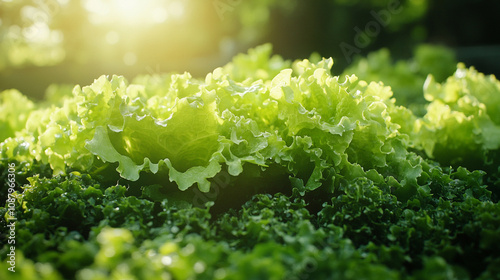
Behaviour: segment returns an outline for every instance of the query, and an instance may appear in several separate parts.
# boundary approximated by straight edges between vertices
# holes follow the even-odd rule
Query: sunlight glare
[[[148,13],[148,7],[149,6],[145,5],[146,1],[128,0],[112,0],[110,6],[111,4],[112,9],[111,11],[114,17],[121,19],[125,19],[127,21],[138,23],[145,19],[145,17]]]
[[[168,7],[169,10],[171,15],[172,15],[176,18],[182,18],[180,17],[184,16],[184,4],[180,1],[173,1]]]
[[[120,39],[120,35],[115,31],[109,31],[106,35],[106,42],[111,45],[114,45],[118,43]]]
[[[172,17],[178,19],[184,16],[185,4],[180,1],[171,0],[167,1],[150,0],[146,1],[134,0],[85,0],[84,7],[89,13],[89,18],[93,24],[97,24],[110,23],[124,25],[131,25],[136,26],[141,25],[162,23],[171,18]]]
[[[136,64],[137,60],[137,55],[135,53],[131,52],[127,52],[124,56],[123,59],[124,63],[129,66]],[[131,145],[130,146],[130,148],[132,144],[131,144],[129,140],[127,144]]]
[[[162,7],[158,7],[160,8],[155,9],[152,14],[152,18],[154,22],[159,23],[165,22],[168,18],[169,14],[168,16],[167,10]]]

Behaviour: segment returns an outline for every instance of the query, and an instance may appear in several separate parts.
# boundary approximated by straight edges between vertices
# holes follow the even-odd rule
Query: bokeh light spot
[[[118,43],[120,39],[120,38],[119,34],[115,31],[109,31],[106,35],[106,42],[111,45],[114,45]]]
[[[136,64],[137,60],[137,55],[135,53],[131,52],[127,52],[124,56],[123,59],[124,63],[129,66]]]

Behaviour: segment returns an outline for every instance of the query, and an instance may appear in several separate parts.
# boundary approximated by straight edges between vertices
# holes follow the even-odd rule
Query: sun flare
[[[151,0],[146,1],[132,0],[86,0],[84,6],[89,13],[89,18],[92,23],[97,24],[105,24],[114,23],[122,25],[142,25],[162,23],[170,19],[181,18],[184,14],[184,5],[182,1],[172,0],[167,1]]]

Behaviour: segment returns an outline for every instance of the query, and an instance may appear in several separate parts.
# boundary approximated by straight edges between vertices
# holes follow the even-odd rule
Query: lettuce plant
[[[225,169],[232,176],[239,176],[248,165],[256,165],[262,170],[274,165],[282,166],[294,180],[302,180],[308,190],[316,189],[324,183],[335,184],[337,177],[355,178],[368,175],[380,181],[390,181],[397,185],[415,185],[421,170],[420,159],[408,151],[409,137],[401,127],[411,115],[406,109],[394,105],[390,88],[374,82],[366,83],[353,76],[340,77],[331,75],[332,59],[324,59],[315,64],[305,59],[291,64],[276,56],[270,58],[270,45],[264,45],[250,52],[248,56],[237,56],[233,62],[208,74],[204,80],[192,78],[188,73],[151,78],[143,78],[130,85],[123,77],[115,76],[109,80],[103,75],[91,85],[84,87],[76,86],[61,106],[33,108],[22,131],[2,143],[2,157],[20,160],[36,160],[50,165],[55,175],[65,174],[68,169],[94,173],[116,172],[125,179],[136,182],[146,173],[167,174],[170,181],[175,182],[180,190],[185,190],[195,184],[203,193],[210,190],[209,180]]]
[[[499,162],[497,158],[500,145],[500,82],[493,76],[486,76],[472,67],[467,69],[464,64],[459,64],[455,73],[441,84],[436,82],[431,74],[427,79],[424,86],[424,96],[429,102],[426,115],[417,121],[417,130],[420,135],[419,140],[421,146],[429,156],[433,156],[445,164],[462,165],[477,169],[483,169],[489,166],[498,167]]]
[[[18,279],[261,279],[498,279],[500,259],[499,153],[500,143],[500,82],[460,63],[451,77],[437,81],[432,74],[424,79],[420,70],[412,74],[411,92],[416,95],[419,81],[423,98],[420,115],[409,109],[408,99],[399,102],[389,86],[394,69],[381,51],[383,64],[378,66],[372,56],[364,67],[368,76],[362,79],[353,74],[335,76],[331,74],[332,59],[289,61],[272,55],[270,45],[263,45],[235,57],[232,62],[209,73],[204,79],[194,78],[189,73],[139,76],[130,83],[121,76],[99,77],[91,85],[82,87],[50,86],[46,101],[38,103],[30,101],[15,90],[1,92],[0,180],[5,181],[15,173],[16,253],[18,274],[9,274],[5,258],[0,265],[0,278]],[[188,189],[215,199],[203,208],[191,203]],[[424,49],[430,52],[416,60],[421,69],[433,68],[422,57],[433,57],[433,49]],[[412,63],[402,62],[396,68],[410,71]],[[0,215],[6,218],[12,207],[0,207]],[[0,248],[2,259],[11,249],[5,245]],[[0,196],[6,201],[7,187],[2,185]],[[371,67],[384,70],[375,79]],[[249,195],[240,203],[234,202],[241,193]],[[220,181],[231,187],[215,190]],[[2,244],[8,244],[6,235],[1,235]],[[7,223],[1,222],[0,227],[6,233]]]

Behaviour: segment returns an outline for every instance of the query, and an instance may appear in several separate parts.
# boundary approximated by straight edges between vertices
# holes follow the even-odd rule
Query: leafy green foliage
[[[48,93],[60,102],[29,105],[17,121],[9,122],[14,112],[7,110],[3,125],[9,129],[1,145],[0,179],[5,182],[10,174],[15,174],[16,252],[16,276],[20,279],[453,279],[498,279],[500,221],[498,156],[500,140],[497,136],[499,83],[493,76],[487,77],[460,64],[454,75],[440,84],[430,75],[425,82],[418,73],[414,81],[422,81],[425,114],[421,116],[395,102],[391,88],[379,82],[367,82],[353,75],[331,76],[332,59],[289,62],[271,54],[270,45],[264,45],[199,79],[194,79],[188,73],[137,77],[130,85],[123,77],[100,77],[91,86],[73,88],[52,86]],[[9,206],[0,207],[2,233],[8,231]],[[4,92],[4,107],[9,108],[18,92]],[[7,261],[2,261],[0,275],[10,278]],[[423,57],[415,59],[422,69],[432,69]],[[5,257],[11,248],[3,245],[0,254]],[[195,199],[200,198],[206,207],[196,207]],[[6,200],[7,186],[2,186],[2,194]],[[2,244],[7,244],[7,235],[1,235]]]
[[[145,173],[165,175],[183,191],[196,184],[203,193],[210,190],[210,179],[226,169],[231,176],[239,176],[249,164],[259,166],[263,170],[274,165],[286,168],[291,176],[305,182],[306,189],[313,190],[337,176],[353,178],[365,175],[366,171],[388,175],[404,187],[415,185],[420,169],[418,161],[407,151],[408,137],[406,130],[400,130],[407,117],[412,117],[410,112],[395,106],[390,89],[378,83],[367,83],[352,76],[342,79],[329,73],[334,61],[328,58],[313,64],[307,60],[296,62],[288,69],[289,63],[276,56],[271,57],[271,45],[265,45],[249,52],[248,56],[239,56],[231,63],[208,74],[204,81],[194,79],[188,74],[160,78],[150,85],[148,78],[142,78],[145,84],[129,84],[122,77],[114,76],[111,80],[101,77],[90,86],[81,88],[77,86],[60,107],[34,109],[23,130],[15,137],[6,139],[2,144],[2,157],[20,160],[36,160],[50,165],[55,175],[66,174],[66,168],[114,177],[113,166],[122,178],[135,182]],[[411,162],[412,166],[400,165],[400,161]]]
[[[372,53],[366,58],[361,58],[344,71],[345,75],[355,74],[362,79],[369,81],[381,81],[391,86],[397,104],[408,107],[417,117],[403,111],[401,116],[407,124],[397,121],[402,127],[402,131],[410,135],[413,143],[417,148],[425,151],[426,155],[437,160],[443,165],[464,166],[473,169],[486,169],[496,172],[498,165],[498,151],[500,143],[499,120],[498,114],[499,110],[500,82],[493,76],[486,76],[472,67],[468,69],[461,63],[457,64],[452,51],[442,47],[423,45],[415,49],[415,57],[407,61],[392,62],[389,52],[385,49]]]
[[[439,82],[443,81],[455,71],[457,63],[454,54],[451,50],[444,47],[429,45],[419,45],[414,52],[414,57],[408,60],[401,60],[393,62],[388,49],[382,49],[378,51],[370,53],[366,58],[359,58],[343,71],[343,75],[350,75],[354,74],[361,79],[368,81],[381,81],[386,85],[390,86],[394,94],[396,100],[396,104],[408,107],[417,115],[421,115],[425,114],[425,110],[424,106],[426,102],[423,92],[423,86],[426,78],[430,73]]]
[[[15,136],[15,132],[22,130],[26,123],[29,114],[31,110],[33,110],[34,106],[33,102],[28,99],[17,90],[5,90],[0,95],[0,110],[2,113],[0,117],[0,140],[4,140],[7,138]]]
[[[280,279],[294,277],[309,279],[327,278],[342,279],[419,279],[423,277],[442,277],[443,273],[465,279],[495,275],[495,264],[500,258],[498,244],[500,221],[500,206],[491,202],[491,194],[482,183],[483,172],[470,172],[465,169],[444,171],[432,164],[426,173],[433,181],[405,202],[398,201],[389,188],[380,188],[366,177],[342,182],[332,198],[316,213],[297,190],[292,196],[258,194],[241,207],[216,216],[210,215],[210,208],[177,208],[165,200],[153,202],[148,199],[128,195],[125,187],[119,185],[103,188],[88,176],[75,173],[53,179],[34,177],[24,186],[16,208],[19,218],[18,244],[22,257],[18,258],[19,275],[53,273],[64,279],[119,279],[123,277],[136,277],[141,280],[150,277],[212,279]]]
[[[431,75],[427,78],[424,89],[425,98],[430,102],[427,109],[427,114],[418,123],[421,145],[429,156],[434,156],[445,164],[461,165],[477,169],[484,169],[488,164],[496,167],[500,164],[495,153],[500,147],[500,115],[498,114],[500,106],[500,82],[493,76],[487,76],[477,72],[474,68],[466,69],[463,64],[459,64],[457,71],[442,84],[437,83]]]

